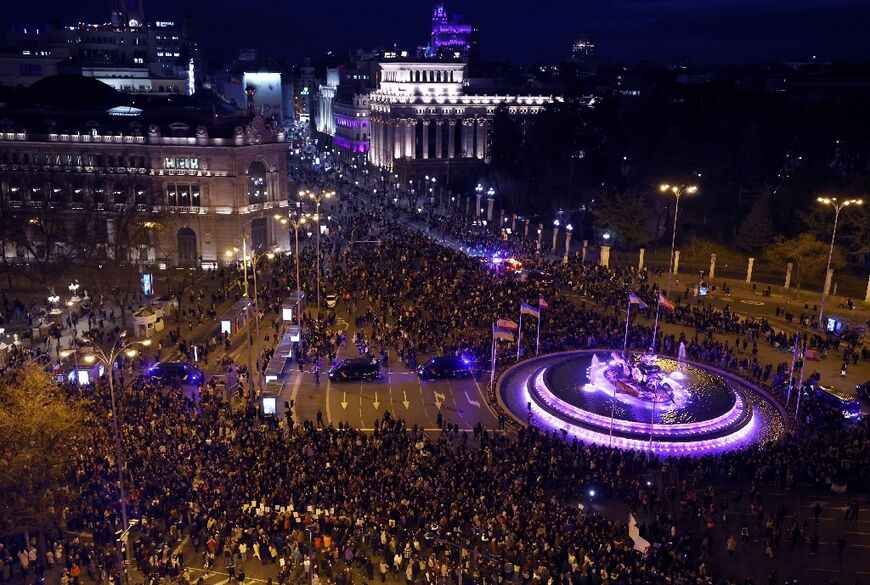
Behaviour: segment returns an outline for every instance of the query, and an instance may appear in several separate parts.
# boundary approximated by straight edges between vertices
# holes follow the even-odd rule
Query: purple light
[[[611,418],[587,411],[564,401],[553,394],[544,382],[547,365],[556,356],[548,356],[517,365],[504,375],[499,384],[499,394],[518,417],[525,418],[528,404],[536,424],[547,429],[563,431],[583,441],[613,447],[643,451],[650,450],[662,456],[697,456],[743,448],[761,439],[763,429],[770,424],[782,424],[767,420],[768,410],[755,405],[748,405],[741,392],[735,391],[736,402],[728,412],[712,419],[690,423],[672,424],[654,424],[614,419],[612,428],[619,433],[611,436],[610,430]],[[537,368],[534,362],[543,362]],[[648,438],[652,430],[652,443]],[[753,397],[755,392],[748,390]],[[635,436],[622,436],[627,433]]]

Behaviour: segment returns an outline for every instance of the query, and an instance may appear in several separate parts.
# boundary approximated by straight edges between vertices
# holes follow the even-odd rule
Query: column
[[[480,217],[481,209],[481,195],[480,193],[476,193],[475,217]]]
[[[448,152],[447,154],[449,160],[455,157],[455,136],[456,120],[448,120]]]
[[[500,211],[500,215],[499,228],[500,230],[504,228],[505,227],[504,222],[505,224],[505,212],[503,208]]]
[[[559,231],[558,227],[554,226],[553,231],[552,245],[551,246],[553,253],[555,254],[556,249],[557,239]]]
[[[516,224],[517,216],[514,212],[514,214],[512,214],[511,228],[511,233],[515,235],[516,229]]]
[[[422,129],[422,146],[423,150],[422,159],[429,159],[429,128],[430,120],[426,119],[422,121],[423,128]]]
[[[789,262],[786,267],[786,274],[785,278],[784,289],[788,289],[790,286],[791,276],[792,278],[793,263]]]
[[[751,283],[752,271],[753,270],[754,258],[749,258],[748,261],[747,272],[745,281],[748,285],[749,284]]]
[[[644,266],[644,264],[645,248],[640,248],[639,252],[638,271],[642,271]]]
[[[582,245],[582,250],[581,263],[585,263],[587,256],[588,240],[583,240]]]
[[[528,238],[528,234],[530,221],[527,217],[524,221],[525,225],[524,236],[524,238]]]
[[[562,262],[567,265],[569,256],[572,232],[567,230],[566,234],[565,249]]]
[[[403,126],[404,122],[401,120],[395,120],[392,122],[393,150],[393,160],[402,158],[404,154],[403,140],[404,136],[404,130]]]
[[[437,159],[442,158],[443,142],[443,121],[437,119],[435,129],[436,127],[435,150],[436,150],[435,157]]]
[[[824,294],[826,295],[830,294],[831,285],[833,276],[833,269],[828,269],[826,273],[824,285]]]
[[[870,276],[868,276],[868,283],[867,288],[865,294],[865,303],[870,303]]]
[[[602,245],[600,251],[600,265],[605,267],[609,267],[609,262],[610,246],[606,245]]]
[[[369,161],[376,166],[380,166],[382,165],[380,153],[382,147],[381,126],[380,120],[376,117],[372,117],[370,122],[371,126],[370,139],[370,147],[368,155]]]
[[[406,121],[405,146],[405,156],[411,159],[415,158],[415,141],[416,119],[409,119]]]
[[[676,275],[678,272],[680,253],[681,252],[677,249],[674,253],[672,274]]]
[[[492,222],[492,218],[493,212],[494,201],[492,198],[488,198],[487,201],[487,220],[488,222]]]
[[[477,122],[477,139],[476,158],[483,160],[485,159],[486,129],[486,125],[487,123],[485,119],[479,119]]]
[[[544,224],[539,222],[538,227],[537,251],[539,253],[540,253],[542,245],[542,241],[543,231]]]
[[[474,122],[471,118],[463,121],[462,136],[463,151],[462,155],[465,159],[473,156],[473,128]]]
[[[710,265],[708,277],[711,281],[715,277],[716,255],[717,254],[711,254]]]

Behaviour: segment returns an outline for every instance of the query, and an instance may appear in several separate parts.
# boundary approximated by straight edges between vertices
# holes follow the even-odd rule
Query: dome
[[[105,110],[116,106],[129,105],[131,102],[130,98],[104,83],[94,78],[74,75],[58,75],[45,78],[32,84],[21,92],[10,104],[11,108],[28,109],[78,110],[84,109],[91,110]]]

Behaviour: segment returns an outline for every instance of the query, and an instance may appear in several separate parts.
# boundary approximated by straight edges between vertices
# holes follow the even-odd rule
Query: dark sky
[[[467,21],[480,25],[483,57],[488,60],[527,62],[557,61],[568,53],[573,38],[587,31],[596,41],[601,62],[671,61],[679,58],[696,64],[757,62],[775,60],[804,60],[816,54],[820,60],[868,60],[870,56],[870,0],[448,0],[447,10],[463,14]],[[330,50],[345,51],[350,47],[395,44],[410,48],[426,42],[433,1],[420,0],[145,0],[147,20],[191,18],[196,25],[198,39],[205,48],[235,54],[240,46],[257,46],[280,58],[295,61],[304,56],[319,56]],[[4,30],[10,26],[33,25],[53,19],[63,22],[107,20],[111,0],[0,0],[0,24]]]

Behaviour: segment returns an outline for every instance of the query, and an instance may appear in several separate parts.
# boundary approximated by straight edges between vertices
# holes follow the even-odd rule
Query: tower
[[[111,18],[112,25],[134,28],[138,28],[144,26],[145,22],[143,0],[113,0],[113,6]]]

